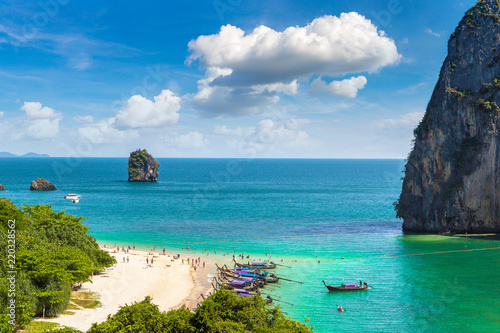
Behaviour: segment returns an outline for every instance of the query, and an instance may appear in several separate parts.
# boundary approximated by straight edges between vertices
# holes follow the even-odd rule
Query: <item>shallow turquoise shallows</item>
[[[277,274],[305,282],[300,284],[283,281],[269,294],[280,297],[282,310],[294,319],[302,321],[307,317],[310,325],[320,332],[500,332],[500,241],[484,238],[425,235],[403,235],[400,220],[396,219],[392,204],[399,196],[404,160],[317,160],[295,159],[260,160],[200,159],[160,159],[160,177],[157,183],[127,183],[127,160],[99,158],[79,159],[51,158],[44,159],[0,158],[0,183],[8,187],[0,196],[11,198],[14,203],[51,203],[55,209],[90,218],[84,223],[92,228],[90,232],[102,243],[134,244],[143,248],[150,248],[155,245],[172,249],[188,246],[222,252],[232,251],[249,253],[256,258],[284,259],[292,268],[280,267]],[[321,281],[335,285],[343,282],[355,282],[359,278],[375,287],[369,291],[341,293],[328,292]],[[37,177],[45,178],[57,185],[59,192],[29,192],[30,182]],[[77,205],[62,197],[70,192],[83,195]],[[340,314],[336,308],[337,303],[348,310]]]

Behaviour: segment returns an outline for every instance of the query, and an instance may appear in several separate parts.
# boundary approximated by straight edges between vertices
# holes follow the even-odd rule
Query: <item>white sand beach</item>
[[[80,291],[97,292],[100,296],[101,306],[94,309],[71,310],[74,314],[63,314],[56,318],[44,319],[46,321],[54,322],[83,331],[88,330],[93,323],[105,321],[109,315],[115,314],[121,306],[142,300],[147,296],[152,297],[152,303],[157,304],[162,312],[181,307],[184,303],[188,307],[196,306],[200,293],[208,293],[207,275],[211,271],[208,262],[204,269],[202,264],[196,271],[187,262],[187,257],[183,257],[184,263],[179,259],[174,260],[171,254],[164,255],[157,252],[152,255],[146,251],[130,250],[128,254],[123,252],[111,253],[116,259],[118,263],[101,274],[93,277],[91,282],[84,283]],[[150,264],[153,257],[154,263]]]

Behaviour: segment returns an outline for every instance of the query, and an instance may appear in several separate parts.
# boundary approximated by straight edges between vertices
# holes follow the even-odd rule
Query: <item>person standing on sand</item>
[[[146,263],[149,264],[149,258],[146,258]]]
[[[152,265],[154,262],[154,258],[152,256],[151,263]]]

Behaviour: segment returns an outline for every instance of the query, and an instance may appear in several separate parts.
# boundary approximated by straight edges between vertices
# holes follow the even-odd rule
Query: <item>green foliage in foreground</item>
[[[30,324],[26,325],[25,330],[30,333],[43,333],[49,331],[50,331],[55,328],[60,326],[59,324],[51,322],[39,321],[32,321]]]
[[[168,333],[225,332],[229,333],[244,332],[274,333],[287,332],[313,332],[312,329],[301,323],[285,317],[278,307],[267,308],[264,300],[259,297],[240,298],[228,290],[222,290],[209,297],[196,309],[194,313],[184,308],[167,312],[160,312],[157,306],[151,303],[148,296],[144,301],[121,308],[116,315],[108,317],[107,321],[100,324],[94,324],[88,333],[107,333],[144,332],[157,333],[164,332]]]
[[[49,205],[25,205],[20,209],[6,199],[0,199],[0,332],[12,332],[12,325],[7,324],[9,320],[7,306],[11,299],[15,299],[16,315],[15,322],[19,328],[29,323],[34,315],[41,315],[45,307],[45,316],[50,317],[58,315],[67,307],[71,292],[71,284],[80,281],[87,281],[92,272],[109,266],[115,263],[115,259],[106,252],[99,249],[95,239],[87,233],[89,228],[82,224],[84,218],[66,214],[65,212],[54,212]],[[8,271],[16,271],[15,278],[15,298],[9,296],[12,292],[7,278],[13,275]],[[8,257],[9,245],[11,252],[16,256]],[[11,228],[12,224],[15,219],[15,228]],[[15,239],[15,252],[12,251],[14,243]]]

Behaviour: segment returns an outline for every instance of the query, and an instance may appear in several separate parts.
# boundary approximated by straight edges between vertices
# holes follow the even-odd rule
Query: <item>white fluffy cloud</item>
[[[211,117],[220,115],[235,116],[258,113],[260,108],[270,107],[280,100],[275,91],[263,89],[259,91],[248,87],[237,87],[235,88],[222,86],[212,85],[212,83],[216,78],[230,75],[233,70],[225,68],[209,67],[205,73],[205,78],[198,81],[198,92],[191,98],[191,104],[197,109],[202,111],[204,116]]]
[[[89,123],[93,123],[93,121],[94,121],[92,116],[88,115],[89,116],[82,116],[74,117],[73,120],[77,122]]]
[[[249,33],[230,25],[223,26],[218,34],[199,37],[189,42],[190,55],[187,62],[199,61],[201,65],[207,69],[209,80],[200,80],[198,93],[194,99],[196,108],[210,116],[222,114],[237,115],[254,112],[264,106],[270,107],[279,100],[278,93],[293,94],[297,92],[297,80],[307,81],[312,75],[340,76],[350,73],[375,72],[385,66],[397,63],[400,58],[395,43],[363,16],[354,12],[342,14],[338,17],[332,16],[324,16],[316,19],[304,27],[290,27],[281,32],[261,25]],[[243,100],[238,106],[233,101]],[[246,106],[241,110],[240,104]],[[224,104],[227,99],[230,103]]]
[[[290,119],[282,121],[274,121],[270,119],[263,119],[256,126],[245,128],[240,127],[233,129],[228,128],[225,126],[217,126],[214,130],[214,134],[225,137],[230,147],[236,150],[258,152],[264,150],[276,150],[282,148],[299,148],[312,147],[315,143],[306,132],[300,129],[310,121],[306,119]]]
[[[214,134],[227,136],[246,137],[250,136],[255,130],[256,129],[252,127],[246,128],[238,127],[234,129],[232,129],[228,128],[224,125],[220,126],[216,126],[214,130]]]
[[[384,66],[395,63],[400,59],[395,43],[382,32],[377,31],[376,26],[363,16],[355,12],[343,13],[339,16],[324,16],[316,19],[304,27],[289,27],[283,33],[260,25],[249,34],[238,28],[230,25],[223,26],[218,34],[199,37],[188,44],[191,53],[189,61],[198,60],[207,67],[231,68],[233,72],[226,81],[233,83],[258,84],[265,84],[279,82],[290,82],[298,78],[318,74],[335,76],[358,72],[374,72]]]
[[[59,119],[36,119],[27,121],[26,135],[32,138],[37,139],[52,138],[56,137],[59,133]]]
[[[56,113],[54,109],[47,107],[42,107],[42,104],[39,102],[24,102],[23,106],[19,109],[22,111],[25,111],[27,117],[31,119],[51,119],[60,118],[61,114],[60,113]]]
[[[428,28],[424,31],[427,33],[435,37],[441,37],[441,34],[433,31],[429,28]]]
[[[221,86],[204,86],[199,88],[199,93],[192,98],[191,103],[196,109],[202,111],[202,115],[207,117],[224,116],[239,116],[259,113],[263,110],[267,110],[278,102],[279,98],[275,92],[270,92],[266,90],[262,91],[258,91],[251,88],[247,88],[243,87],[233,88]]]
[[[87,141],[94,144],[109,143],[117,143],[138,138],[138,132],[135,130],[120,130],[115,127],[116,119],[113,117],[108,119],[99,121],[99,122],[90,124],[81,128],[77,130],[78,137],[80,140]]]
[[[56,113],[54,109],[47,107],[43,107],[41,103],[37,102],[24,102],[24,103],[20,110],[25,112],[26,116],[24,123],[24,133],[19,133],[15,134],[16,138],[20,138],[24,136],[36,139],[55,138],[59,133],[59,123],[62,119],[61,113]]]
[[[167,146],[169,146],[184,149],[200,149],[205,148],[209,143],[209,139],[205,138],[203,134],[196,131],[192,131],[185,134],[178,135],[178,133],[174,133],[171,135],[162,136],[162,138],[165,142]]]
[[[282,92],[288,95],[293,95],[297,94],[299,85],[298,84],[297,80],[293,80],[293,81],[289,83],[285,83],[279,82],[270,84],[256,85],[252,87],[254,89],[259,92],[265,91],[274,92]]]
[[[149,100],[139,95],[135,95],[129,98],[122,109],[116,114],[116,121],[118,125],[132,128],[151,127],[160,127],[177,123],[180,117],[178,112],[181,107],[181,98],[169,90],[163,90],[160,95],[154,97],[154,101]]]
[[[169,90],[163,90],[158,96],[154,97],[154,101],[149,100],[139,95],[135,95],[129,98],[122,109],[118,111],[115,116],[101,121],[94,122],[92,116],[78,117],[74,118],[75,121],[89,123],[89,124],[77,130],[78,138],[95,144],[120,142],[135,139],[139,137],[139,128],[160,127],[177,123],[180,117],[178,112],[181,106],[181,98]]]
[[[383,119],[375,122],[371,124],[371,128],[376,129],[386,129],[411,128],[416,127],[424,116],[425,112],[412,112],[404,115],[399,118],[389,119]]]
[[[332,96],[340,97],[355,98],[359,90],[363,89],[367,81],[366,77],[362,76],[352,77],[349,79],[345,79],[341,81],[333,81],[328,84],[319,77],[311,82],[311,93],[315,94],[318,93],[324,93],[328,94]]]

